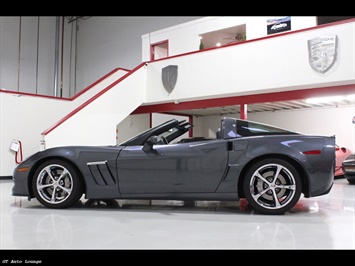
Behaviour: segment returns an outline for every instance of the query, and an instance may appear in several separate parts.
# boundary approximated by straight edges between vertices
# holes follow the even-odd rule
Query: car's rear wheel
[[[265,214],[269,214],[273,215],[282,214],[292,209],[297,203],[301,195],[302,184],[299,174],[295,168],[289,163],[283,160],[270,158],[262,160],[256,163],[248,170],[246,175],[243,189],[247,200],[251,207],[258,212]]]
[[[35,172],[32,182],[32,186],[35,196],[40,203],[49,208],[67,208],[72,206],[79,201],[83,193],[83,185],[78,173],[71,164],[62,160],[54,159],[56,160],[49,160],[41,164]]]
[[[348,183],[351,184],[355,184],[355,178],[354,177],[352,178],[347,178]]]

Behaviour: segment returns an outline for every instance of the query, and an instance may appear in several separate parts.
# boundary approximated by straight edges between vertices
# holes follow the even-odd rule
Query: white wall
[[[236,26],[246,24],[246,32],[247,40],[250,40],[267,36],[267,20],[274,18],[274,16],[226,16],[210,17],[210,16],[184,23],[160,30],[148,33],[142,36],[142,62],[146,61],[150,61],[150,48],[151,44],[157,43],[168,40],[169,44],[169,56],[172,56],[199,50],[200,40],[199,35],[206,33]],[[317,20],[316,16],[291,16],[291,31],[312,27],[317,25]]]
[[[75,55],[75,50],[72,46],[75,42],[75,34],[71,24],[62,23],[63,16],[59,22],[58,42],[56,43],[56,17],[20,16],[10,16],[8,17],[0,17],[0,87],[8,90],[49,95],[55,96],[55,74],[57,66],[58,83],[56,88],[60,91],[61,83],[67,88],[63,90],[63,97],[70,97],[70,90],[74,86],[73,82],[75,79],[75,67],[74,63]],[[56,52],[56,44],[59,52],[57,64],[55,60]],[[65,52],[61,53],[62,46]],[[61,67],[63,61],[63,68]]]
[[[132,69],[141,63],[142,53],[141,55],[142,47],[141,36],[146,33],[162,29],[188,21],[192,21],[202,16],[94,16],[89,19],[84,21],[80,21],[80,29],[78,33],[78,77],[77,84],[78,88],[82,88],[93,82],[99,77],[117,67]]]
[[[56,43],[57,26],[56,26],[57,16],[0,16],[0,87],[9,90],[55,96],[55,78],[56,66],[58,70],[58,89],[62,90],[62,97],[70,97],[84,89],[105,74],[118,67],[131,69],[141,63],[141,36],[146,33],[188,21],[194,20],[202,16],[101,16],[93,16],[87,19],[79,19],[69,23],[67,17],[59,16],[59,39]],[[55,65],[56,45],[59,58]]]
[[[352,119],[355,115],[355,105],[352,106],[333,108],[315,108],[307,110],[304,109],[300,110],[250,113],[248,115],[248,120],[264,123],[287,129],[305,134],[330,136],[335,135],[336,137],[336,142],[339,146],[348,148],[353,152],[355,152],[355,124],[352,123]],[[201,131],[202,136],[214,137],[216,129],[220,126],[220,122],[221,116],[206,116],[202,118],[194,118],[194,124],[196,120],[203,120],[202,133]],[[239,118],[239,114],[232,114],[227,116]]]
[[[132,69],[141,62],[150,60],[149,54],[150,44],[164,40],[169,39],[169,55],[174,55],[197,50],[199,46],[199,34],[241,24],[247,24],[248,39],[258,38],[266,35],[266,20],[273,17],[261,16],[250,17],[238,16],[223,16],[215,17],[193,16],[93,16],[87,19],[79,19],[69,24],[67,17],[59,16],[59,40],[56,44],[56,16],[0,16],[0,88],[17,91],[50,95],[54,95],[55,89],[55,72],[57,67],[59,80],[58,89],[62,90],[62,97],[70,97],[83,89],[106,73],[117,67]],[[292,16],[292,31],[316,25],[316,16],[304,17]],[[59,61],[55,65],[56,45],[59,50]]]
[[[69,110],[69,101],[38,97],[34,97],[23,95],[22,96],[4,93],[0,93],[0,128],[1,132],[0,137],[0,176],[6,176],[11,175],[16,166],[15,159],[15,152],[11,151],[10,148],[11,141],[14,139],[21,141],[23,149],[23,159],[40,149],[41,130],[44,130],[56,121],[63,117]]]
[[[143,63],[140,68],[133,73],[129,73],[129,75],[109,86],[108,90],[92,101],[91,100],[78,107],[78,112],[66,119],[53,130],[44,136],[45,140],[45,148],[70,145],[114,145],[116,142],[116,125],[124,119],[145,101],[146,79],[146,68]]]
[[[152,127],[156,126],[174,118],[178,120],[184,120],[189,121],[189,117],[180,115],[165,114],[159,113],[155,113],[151,114],[130,115],[124,119],[117,126],[117,145],[140,133]],[[175,140],[177,141],[183,138],[189,137],[189,131]]]
[[[164,123],[164,122],[174,118],[179,121],[183,120],[187,120],[185,121],[189,122],[189,117],[187,116],[179,115],[165,114],[153,113],[152,116],[152,127],[156,126],[160,124]],[[187,132],[182,135],[174,140],[174,142],[176,142],[184,138],[188,138],[189,136],[189,132]]]
[[[148,63],[146,102],[151,103],[181,102],[191,100],[257,94],[270,92],[287,91],[350,84],[354,84],[355,78],[355,48],[354,22],[326,27],[323,27],[259,40],[239,43],[233,46],[212,49],[200,51],[183,56],[174,57]],[[338,39],[336,62],[328,72],[321,74],[315,71],[311,66],[309,60],[308,40],[327,35],[336,35]],[[174,90],[169,94],[165,91],[161,79],[162,69],[169,65],[178,65],[178,77]]]
[[[348,148],[355,152],[355,124],[352,123],[352,120],[355,115],[355,105],[346,107],[320,108],[316,108],[309,110],[298,110],[277,112],[267,113],[269,112],[262,113],[248,114],[248,119],[261,122],[275,125],[280,127],[287,128],[294,131],[298,131],[306,134],[321,135],[336,135],[336,142],[339,146],[343,146]]]
[[[41,133],[51,127],[70,112],[85,102],[115,81],[125,75],[127,72],[119,69],[111,75],[94,86],[76,98],[72,101],[63,99],[39,97],[27,95],[22,95],[10,93],[0,92],[0,128],[1,132],[0,137],[0,176],[6,176],[11,175],[13,170],[16,166],[15,157],[15,152],[10,150],[10,145],[13,139],[21,141],[23,148],[23,158],[25,158],[41,149],[40,146],[42,138]]]
[[[127,140],[133,136],[150,128],[151,123],[150,118],[150,114],[140,114],[138,115],[130,115],[125,118],[119,123],[116,126],[116,134],[117,132],[116,144],[119,144]]]

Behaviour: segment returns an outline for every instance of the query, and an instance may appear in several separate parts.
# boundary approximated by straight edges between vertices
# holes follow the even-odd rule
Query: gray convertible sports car
[[[245,198],[254,211],[265,214],[283,214],[291,210],[299,200],[302,193],[306,198],[319,196],[329,193],[333,185],[335,164],[335,136],[310,136],[263,124],[227,117],[223,117],[215,139],[201,137],[187,141],[175,140],[193,126],[189,122],[173,119],[146,131],[118,145],[112,146],[72,146],[51,148],[35,153],[20,164],[14,171],[14,186],[12,192],[12,196],[24,196],[30,199],[35,197],[43,205],[50,208],[68,208],[77,203],[84,194],[86,199],[147,199],[201,201],[233,201]]]

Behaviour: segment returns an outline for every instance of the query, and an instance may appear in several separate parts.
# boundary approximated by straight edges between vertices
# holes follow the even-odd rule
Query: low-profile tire
[[[243,186],[245,196],[250,206],[256,211],[263,214],[276,215],[283,214],[291,210],[296,205],[300,198],[302,189],[301,179],[296,169],[289,163],[281,159],[274,158],[269,158],[257,162],[250,167],[246,174]]]
[[[347,178],[348,183],[354,185],[355,183],[355,177],[351,177],[353,178]]]
[[[37,200],[46,207],[59,209],[62,208],[67,208],[72,206],[77,203],[83,194],[83,185],[78,173],[74,167],[69,163],[63,160],[55,159],[46,161],[39,166],[35,172],[32,182],[32,189]]]

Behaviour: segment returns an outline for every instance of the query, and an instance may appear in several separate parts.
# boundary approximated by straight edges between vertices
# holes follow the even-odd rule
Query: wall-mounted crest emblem
[[[169,66],[162,68],[162,82],[165,89],[169,94],[172,92],[176,84],[178,75],[178,66],[176,65],[169,65]]]
[[[309,59],[310,64],[313,69],[322,74],[326,72],[332,67],[336,60],[337,52],[337,36],[322,36],[308,41]]]

